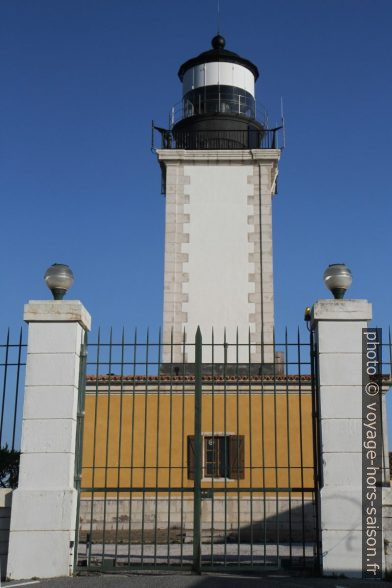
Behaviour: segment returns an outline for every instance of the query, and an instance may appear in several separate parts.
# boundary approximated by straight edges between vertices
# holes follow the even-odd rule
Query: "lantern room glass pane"
[[[206,86],[195,89],[187,93],[183,98],[183,108],[184,118],[191,116],[202,114],[224,113],[237,114],[251,118],[255,118],[255,100],[251,94],[240,88],[232,86],[218,85],[213,86]]]

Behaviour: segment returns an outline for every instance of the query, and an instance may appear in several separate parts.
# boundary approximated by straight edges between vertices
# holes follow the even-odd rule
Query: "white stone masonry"
[[[371,305],[365,300],[319,300],[312,308],[312,321],[316,331],[316,339],[318,343],[319,359],[320,424],[321,434],[321,459],[323,471],[323,484],[320,494],[322,557],[322,570],[324,575],[338,575],[343,574],[349,577],[361,577],[362,573],[362,360],[362,329],[367,327],[369,321],[372,317]]]
[[[200,326],[205,344],[210,342],[213,327],[215,340],[221,346],[215,348],[215,362],[223,362],[223,338],[225,329],[228,344],[235,344],[237,328],[239,344],[247,344],[250,330],[252,344],[263,342],[267,345],[262,358],[260,347],[253,346],[251,361],[256,363],[273,362],[272,346],[274,321],[272,243],[272,199],[275,189],[280,151],[276,149],[236,150],[168,150],[157,151],[159,160],[166,170],[166,211],[163,333],[165,343],[170,342],[171,332],[175,343],[182,343],[184,330],[188,342],[193,342],[197,327]],[[247,346],[240,348],[239,362],[249,362]],[[182,348],[178,345],[174,350],[173,362],[182,361]],[[236,351],[233,346],[229,351],[228,363],[235,361]],[[170,348],[165,346],[163,362],[170,361]],[[188,348],[186,361],[193,362],[193,349]],[[204,350],[203,362],[211,361],[208,349]]]
[[[75,537],[77,494],[74,485],[75,450],[80,353],[85,331],[90,329],[91,321],[90,316],[79,301],[30,301],[25,307],[24,319],[29,325],[24,405],[23,416],[19,486],[13,494],[7,576],[13,580],[35,577],[43,578],[70,575],[73,569],[73,544]]]

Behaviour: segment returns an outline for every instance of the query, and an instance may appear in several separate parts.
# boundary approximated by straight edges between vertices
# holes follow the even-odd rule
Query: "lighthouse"
[[[164,351],[163,362],[183,361],[181,342],[193,342],[196,330],[199,326],[205,343],[211,342],[213,330],[216,347],[212,358],[212,347],[203,350],[203,362],[236,362],[252,365],[255,373],[267,372],[274,360],[273,338],[274,318],[273,256],[272,245],[272,199],[275,194],[280,154],[276,139],[277,129],[268,130],[266,120],[257,116],[255,87],[259,74],[257,66],[247,59],[227,49],[225,39],[217,34],[208,50],[180,65],[178,76],[182,84],[182,100],[170,113],[170,125],[168,129],[159,128],[163,145],[156,152],[162,172],[162,190],[166,197],[165,224],[163,336],[165,342],[174,341],[175,347]],[[193,350],[188,347],[185,361],[193,362]],[[231,348],[221,344],[225,342],[245,344]]]

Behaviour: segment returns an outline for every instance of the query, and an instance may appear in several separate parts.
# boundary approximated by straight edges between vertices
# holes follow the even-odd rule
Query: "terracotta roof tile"
[[[181,383],[184,382],[194,382],[196,378],[192,375],[159,375],[134,375],[127,375],[105,374],[93,375],[91,374],[86,376],[88,382],[104,381],[117,382],[132,382],[141,383],[147,381],[152,383],[165,382]],[[300,375],[290,374],[288,375],[276,375],[250,376],[232,376],[230,375],[225,377],[221,376],[213,376],[206,375],[202,376],[202,382],[225,382],[223,381],[234,382],[278,382],[311,382],[311,375],[306,374]],[[392,380],[390,375],[383,375],[382,379],[385,384],[392,384]]]

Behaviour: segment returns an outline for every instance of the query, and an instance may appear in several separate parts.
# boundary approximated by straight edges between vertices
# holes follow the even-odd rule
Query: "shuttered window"
[[[229,457],[229,477],[235,479],[244,479],[245,475],[244,453],[244,438],[243,434],[238,436],[229,436],[229,449],[228,453]]]
[[[229,460],[229,436],[204,436],[204,477],[213,478],[221,478],[230,477],[229,472],[230,465]]]
[[[245,440],[243,435],[221,435],[207,436],[203,436],[203,467],[202,478],[217,478],[244,479],[245,475],[245,452],[244,448],[245,444]],[[195,471],[195,440],[194,436],[188,436],[188,441],[187,446],[188,450],[187,461],[188,479],[194,479]]]

